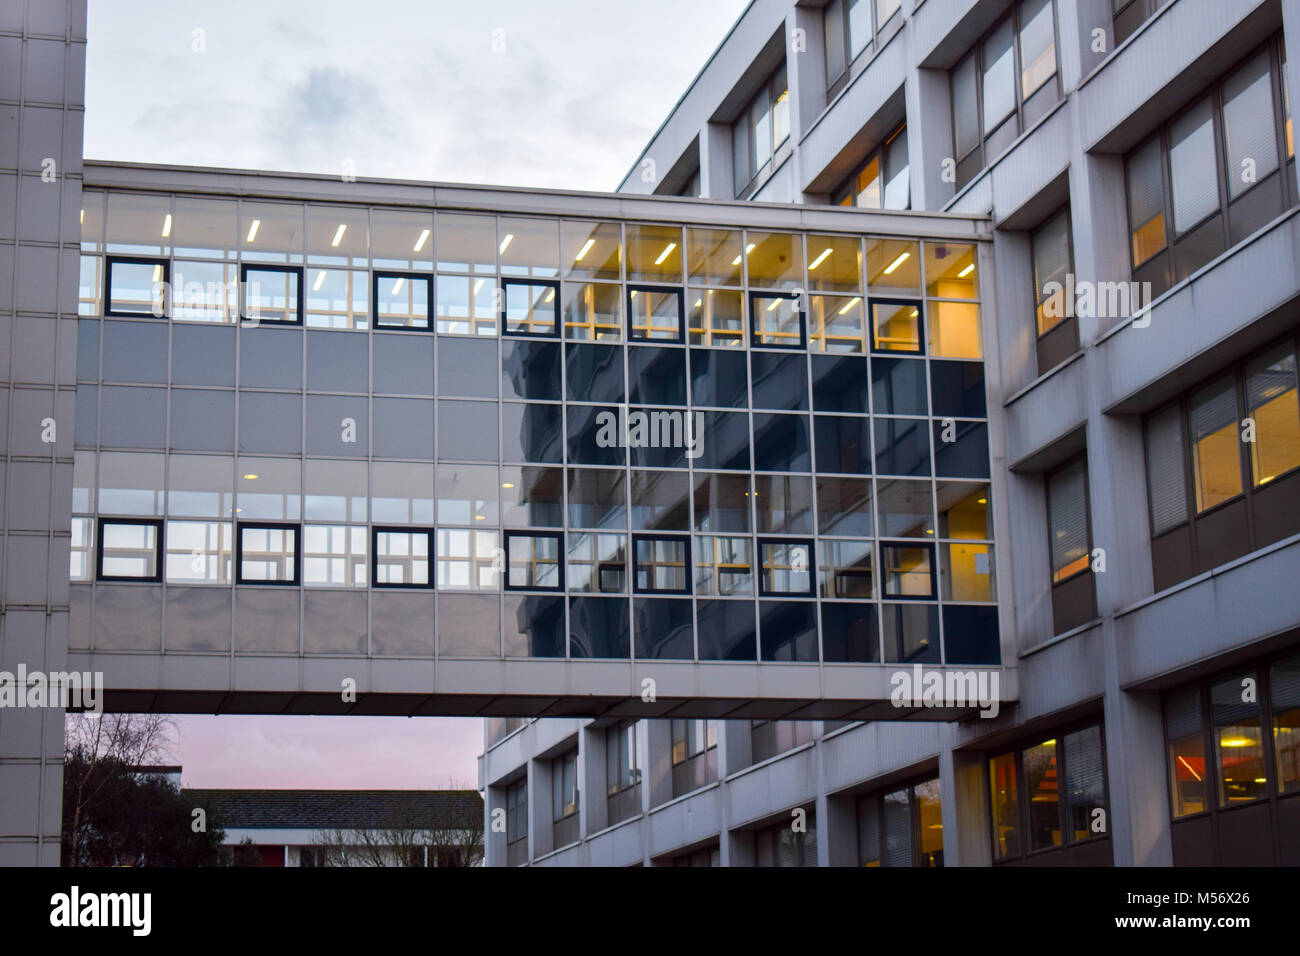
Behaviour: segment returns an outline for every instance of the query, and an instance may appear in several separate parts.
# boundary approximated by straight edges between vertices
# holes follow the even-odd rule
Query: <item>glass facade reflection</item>
[[[735,661],[999,663],[976,245],[904,238],[238,200],[87,191],[83,238],[73,568],[78,587],[149,581],[177,600],[191,590],[307,591],[310,608],[334,607],[373,633],[339,642],[301,640],[303,654],[352,651],[395,656],[626,658]],[[434,637],[386,635],[402,595],[424,595]],[[269,646],[234,636],[236,649]]]

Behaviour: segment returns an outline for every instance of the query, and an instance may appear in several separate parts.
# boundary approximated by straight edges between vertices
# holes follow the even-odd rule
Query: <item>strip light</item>
[[[338,247],[347,229],[346,224],[340,224],[337,229],[331,241],[331,247]]]
[[[826,248],[809,266],[810,270],[815,269],[828,257],[832,254],[832,248]]]
[[[890,275],[900,267],[910,256],[910,252],[904,252],[899,256],[884,270],[884,275]]]
[[[246,238],[246,242],[251,243],[254,241],[261,223],[261,219],[254,219],[251,224]]]
[[[425,245],[431,234],[431,229],[425,228],[420,233],[416,243],[413,248],[413,252],[420,252]]]
[[[588,238],[576,256],[574,261],[577,262],[582,260],[592,248],[595,243],[595,238]]]

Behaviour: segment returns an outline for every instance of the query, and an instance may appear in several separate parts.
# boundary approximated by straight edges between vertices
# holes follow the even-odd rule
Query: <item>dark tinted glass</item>
[[[503,460],[519,462],[548,462],[559,463],[562,459],[562,439],[561,406],[535,403],[504,403],[502,407],[502,426]]]
[[[640,659],[661,659],[692,660],[694,656],[694,644],[692,628],[691,601],[682,599],[653,599],[639,598],[634,601],[633,609],[636,657]]]
[[[807,416],[757,413],[753,415],[755,471],[809,471],[811,463]]]
[[[808,406],[808,386],[806,360],[804,353],[786,354],[776,352],[756,351],[751,354],[753,407],[786,410],[805,410]]]
[[[627,528],[624,472],[594,469],[571,470],[568,475],[568,492],[569,526],[580,528],[616,528],[623,529]]]
[[[565,657],[564,624],[564,597],[533,595],[526,596],[506,595],[504,607],[505,656],[548,657]]]
[[[692,403],[697,406],[728,407],[745,408],[748,402],[748,382],[745,353],[737,350],[691,349],[689,355],[691,375]]]
[[[871,604],[840,602],[822,602],[821,607],[823,658],[829,662],[874,662],[880,659],[879,643],[876,627],[875,606]]]
[[[816,411],[848,412],[863,413],[868,412],[867,395],[867,363],[864,356],[845,356],[841,357],[814,355],[812,359],[813,391],[813,406]]]
[[[762,661],[818,661],[818,652],[816,606],[814,602],[761,601],[759,606]]]
[[[945,661],[950,664],[995,665],[1000,664],[1000,652],[998,636],[998,611],[996,607],[980,606],[945,605],[943,609],[945,641]]]
[[[943,422],[934,422],[934,433],[936,461],[934,471],[937,476],[988,478],[990,474],[989,469],[987,436],[987,425],[983,423],[960,422],[950,423],[954,428],[949,429],[951,437],[956,439],[951,442],[944,442],[945,426]]]
[[[881,627],[885,662],[901,662],[938,663],[940,659],[937,606],[922,604],[882,604],[881,609]]]
[[[697,612],[698,620],[699,660],[730,660],[753,661],[757,656],[757,640],[753,601],[699,601]]]
[[[561,400],[561,395],[560,346],[558,342],[540,342],[512,339],[502,339],[502,389],[504,397],[540,400]]]
[[[748,532],[751,526],[750,513],[751,492],[748,475],[706,474],[697,472],[694,476],[694,512],[695,530],[702,532]]]
[[[606,658],[625,659],[630,656],[630,637],[628,619],[628,603],[626,598],[576,597],[570,599],[570,656],[577,658]]]
[[[929,440],[927,422],[923,420],[891,419],[875,419],[876,469],[878,474],[897,475],[919,475],[928,474],[930,465]]]
[[[566,347],[567,398],[571,401],[582,401],[615,404],[624,401],[623,347],[594,344],[568,343]]]
[[[694,463],[695,467],[701,469],[717,469],[748,470],[750,466],[749,416],[745,413],[727,412],[705,412],[703,421],[704,427],[699,436],[701,453]]]
[[[631,506],[631,520],[633,529],[689,531],[689,476],[683,472],[656,472],[632,470],[630,494]]]
[[[927,413],[925,374],[925,363],[919,360],[873,356],[871,363],[874,410],[877,415],[923,415]]]
[[[986,411],[983,364],[975,362],[933,360],[931,364],[930,372],[933,416],[938,417],[985,417]]]
[[[817,472],[828,473],[862,474],[871,472],[870,419],[817,415],[815,421],[815,434],[817,450]]]
[[[580,406],[572,405],[567,407],[568,458],[571,463],[617,465],[625,464],[625,449],[620,442],[617,409],[594,406]]]
[[[684,349],[660,348],[644,346],[628,348],[628,402],[658,405],[686,405],[686,354]]]

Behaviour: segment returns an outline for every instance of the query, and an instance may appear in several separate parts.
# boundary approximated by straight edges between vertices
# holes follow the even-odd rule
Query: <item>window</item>
[[[1087,843],[1108,837],[1109,819],[1102,730],[1099,724],[1089,724],[993,757],[988,762],[995,862],[1019,861],[1040,851],[1066,851],[1066,864],[1097,860]],[[1083,853],[1072,849],[1084,845]]]
[[[1122,43],[1161,7],[1169,0],[1112,0],[1113,12],[1114,42],[1116,46]]]
[[[162,581],[163,524],[161,520],[100,518],[98,523],[96,552],[98,556],[97,579],[103,581]]]
[[[304,318],[304,306],[302,298],[303,271],[301,267],[280,267],[243,264],[241,268],[241,316],[243,321],[255,324],[269,323],[302,325]]]
[[[910,177],[907,128],[904,124],[875,149],[845,183],[831,195],[836,205],[873,209],[910,209]]]
[[[205,583],[230,585],[232,577],[233,528],[229,522],[168,520],[165,537],[165,575],[168,583],[192,584]]]
[[[695,538],[696,561],[695,590],[697,594],[727,596],[752,594],[751,539],[744,537],[700,535]]]
[[[673,790],[673,796],[677,797],[717,780],[717,737],[720,724],[716,720],[694,719],[672,719],[670,729]]]
[[[613,593],[626,592],[627,552],[626,534],[608,534],[575,531],[569,533],[568,566],[568,590]]]
[[[788,150],[789,132],[789,94],[784,63],[768,80],[735,121],[732,128],[733,166],[735,192],[736,198],[744,198],[751,194],[785,157]]]
[[[805,813],[797,817],[790,813],[779,823],[755,832],[755,865],[759,867],[817,867],[817,841],[815,812],[810,808],[805,808]]]
[[[528,860],[528,813],[527,784],[526,780],[521,780],[509,786],[506,792],[506,822],[507,860],[509,865],[520,865]]]
[[[1151,293],[1158,296],[1297,202],[1294,176],[1281,173],[1291,168],[1290,119],[1285,101],[1280,40],[1272,40],[1126,157],[1126,169],[1133,280],[1151,283]]]
[[[750,293],[751,340],[754,347],[801,349],[805,347],[804,317],[800,305],[800,295],[796,293],[783,294],[771,293]]]
[[[943,835],[940,779],[935,777],[890,792],[873,794],[858,799],[856,806],[859,866],[867,867],[943,867]]]
[[[690,593],[690,542],[688,537],[644,535],[633,535],[635,579],[635,590],[639,593]]]
[[[1296,865],[1295,847],[1288,848],[1282,829],[1294,816],[1300,779],[1300,659],[1292,649],[1286,657],[1256,663],[1169,691],[1164,696],[1165,743],[1175,865]],[[1213,826],[1202,825],[1212,818]]]
[[[1297,385],[1296,340],[1294,333],[1152,412],[1145,420],[1146,465],[1155,587],[1159,590],[1300,531],[1300,518],[1292,504],[1300,481],[1300,390]]]
[[[552,787],[552,809],[553,821],[559,821],[576,815],[578,810],[577,757],[577,751],[574,750],[552,761],[551,767]]]
[[[1091,550],[1087,506],[1085,461],[1077,459],[1051,475],[1048,480],[1049,524],[1052,582],[1057,584],[1088,570]]]
[[[240,523],[237,527],[237,584],[261,584],[296,585],[300,583],[301,553],[299,547],[299,526],[284,524],[254,524]]]
[[[813,739],[813,727],[811,721],[752,720],[750,724],[751,748],[751,763],[757,763],[776,755],[783,753],[809,742]]]
[[[920,301],[871,298],[870,304],[873,338],[873,347],[876,352],[897,352],[923,354],[924,346],[921,336],[921,305]]]
[[[630,340],[680,343],[684,341],[684,310],[681,290],[647,286],[628,286],[628,332]]]
[[[532,590],[561,591],[564,587],[561,560],[563,549],[563,535],[559,533],[542,533],[507,531],[505,535],[505,545],[508,570],[506,585],[507,590]]]
[[[924,600],[936,599],[934,545],[926,543],[908,543],[880,541],[882,592],[885,597]]]
[[[372,549],[373,553],[372,588],[431,588],[433,583],[430,571],[430,560],[433,529],[420,529],[374,526],[372,530]]]
[[[1037,348],[1038,370],[1041,375],[1078,350],[1079,345],[1077,317],[1072,299],[1074,284],[1070,279],[1073,269],[1070,213],[1068,208],[1057,213],[1033,233],[1031,240],[1033,262],[1035,303],[1037,319]]]
[[[502,559],[499,553],[499,531],[452,528],[437,528],[437,588],[451,590],[497,590],[499,586]]]
[[[555,337],[559,335],[559,298],[560,284],[556,282],[510,280],[502,280],[503,305],[502,326],[504,334],[524,336]]]
[[[303,583],[309,586],[340,587],[366,587],[368,582],[367,565],[367,531],[363,526],[308,524],[302,528],[302,563]]]
[[[607,814],[607,824],[611,826],[641,812],[639,786],[641,772],[638,764],[635,721],[624,721],[606,730],[605,735]]]
[[[950,76],[957,165],[957,189],[962,188],[1059,100],[1053,0],[1022,0],[953,70]]]
[[[433,310],[433,278],[427,274],[385,272],[375,271],[373,279],[373,294],[375,327],[379,329],[429,329]]]
[[[760,570],[759,586],[760,596],[812,596],[814,592],[814,573],[812,564],[813,544],[810,540],[781,540],[760,538],[758,542]]]
[[[170,268],[168,259],[139,259],[108,256],[105,268],[106,275],[104,300],[106,316],[118,316],[166,318],[169,307]]]
[[[823,17],[826,57],[826,77],[829,97],[835,95],[847,82],[852,64],[863,53],[874,48],[878,36],[897,26],[901,21],[898,15],[902,0],[832,0],[824,9]],[[883,43],[888,37],[879,36],[879,42]]]

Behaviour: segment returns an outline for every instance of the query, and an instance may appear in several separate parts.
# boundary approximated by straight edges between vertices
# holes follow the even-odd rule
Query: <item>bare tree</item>
[[[64,814],[67,832],[63,851],[65,861],[78,866],[83,860],[83,821],[103,791],[117,776],[134,768],[167,759],[174,744],[175,723],[169,716],[157,714],[68,714],[65,718],[65,747]]]

